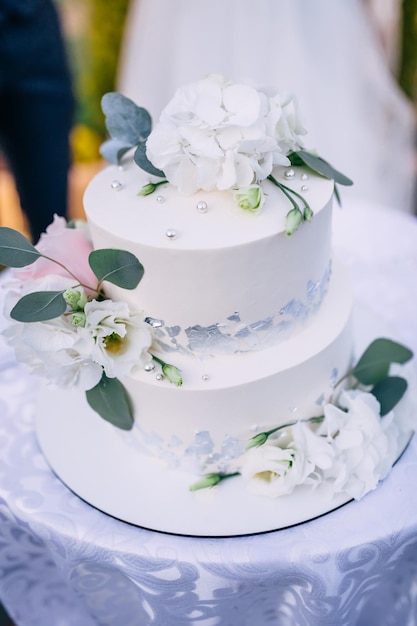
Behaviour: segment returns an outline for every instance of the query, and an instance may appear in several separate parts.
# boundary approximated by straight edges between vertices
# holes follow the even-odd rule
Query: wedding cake
[[[153,130],[148,113],[120,94],[107,94],[102,101],[110,136],[101,153],[113,163],[96,176],[87,188],[84,204],[88,227],[68,228],[61,217],[56,219],[35,248],[4,228],[1,261],[16,268],[12,273],[6,309],[12,320],[7,335],[23,361],[58,386],[87,392],[83,412],[94,410],[94,421],[103,417],[115,441],[122,438],[152,473],[155,462],[187,480],[192,493],[231,478],[248,486],[250,491],[265,496],[288,496],[300,487],[325,485],[328,493],[360,498],[388,473],[410,434],[410,422],[400,425],[396,415],[408,383],[403,376],[392,376],[391,363],[403,364],[411,358],[410,350],[388,339],[377,339],[361,357],[355,349],[352,315],[353,299],[349,276],[332,252],[332,205],[337,183],[348,185],[352,182],[316,154],[303,148],[303,131],[295,99],[212,76],[178,90]]]

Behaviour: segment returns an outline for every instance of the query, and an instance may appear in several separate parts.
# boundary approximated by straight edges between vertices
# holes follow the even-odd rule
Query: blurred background
[[[103,165],[99,153],[99,146],[106,137],[104,121],[100,106],[100,99],[104,93],[119,89],[121,81],[124,93],[130,95],[128,82],[133,79],[125,75],[136,71],[135,60],[131,58],[122,62],[123,49],[132,58],[132,37],[140,36],[144,39],[145,26],[133,29],[128,16],[140,19],[141,3],[146,4],[146,0],[54,0],[59,13],[72,76],[76,106],[73,127],[71,133],[71,166],[69,174],[68,213],[70,217],[83,217],[82,197],[86,186],[91,178]],[[381,55],[395,84],[409,104],[414,116],[417,109],[417,0],[362,0],[373,35],[378,43]],[[0,151],[0,225],[10,226],[27,233],[27,223],[21,209],[12,174]],[[168,65],[154,76],[155,83],[165,81],[170,70]],[[411,211],[415,211],[416,199],[414,186]],[[361,42],[353,38],[351,44],[353,51]],[[153,40],[163,42],[159,36],[156,32]],[[416,160],[413,156],[412,169],[416,170]],[[151,15],[147,19],[157,19]]]

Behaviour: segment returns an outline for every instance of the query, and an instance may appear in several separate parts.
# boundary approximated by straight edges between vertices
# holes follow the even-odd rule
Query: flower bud
[[[221,475],[217,473],[209,473],[202,477],[202,479],[193,484],[189,487],[190,491],[194,491],[202,489],[214,487],[216,485],[222,480]]]
[[[156,190],[157,186],[156,184],[149,182],[141,188],[137,195],[142,196],[146,196],[151,194]]]
[[[263,205],[265,200],[263,192],[259,185],[254,184],[237,190],[234,195],[237,203],[239,207],[243,209],[251,212],[256,213],[260,210]]]
[[[314,214],[312,210],[309,205],[306,205],[304,209],[303,217],[305,221],[311,221],[312,218]]]
[[[173,365],[165,363],[162,366],[162,371],[164,375],[169,381],[177,386],[181,386],[183,384],[183,380],[179,369]]]
[[[79,312],[75,312],[72,316],[72,324],[77,327],[84,327],[86,322],[86,316],[84,312],[80,311]]]
[[[76,289],[72,289],[70,288],[65,291],[63,295],[65,300],[70,307],[75,311],[79,310],[83,310],[85,305],[87,302],[87,298],[83,291]]]
[[[299,208],[294,208],[289,211],[286,217],[286,224],[285,222],[286,230],[286,234],[289,236],[293,234],[296,231],[303,220],[303,215]]]
[[[266,442],[268,438],[268,434],[265,432],[261,432],[251,438],[248,443],[245,450],[249,450],[251,448],[258,447],[262,445]]]

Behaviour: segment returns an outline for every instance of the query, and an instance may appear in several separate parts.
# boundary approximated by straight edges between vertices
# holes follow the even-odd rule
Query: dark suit
[[[53,3],[47,0],[0,0],[0,149],[4,154],[14,175],[22,207],[29,221],[34,242],[52,220],[54,213],[65,215],[67,207],[67,178],[70,161],[69,138],[73,113],[73,101],[70,75],[58,19]]]

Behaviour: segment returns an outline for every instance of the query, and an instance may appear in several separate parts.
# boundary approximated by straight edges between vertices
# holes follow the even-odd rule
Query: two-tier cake
[[[332,252],[332,203],[337,183],[351,183],[319,156],[304,149],[296,99],[211,77],[178,90],[153,131],[148,113],[119,94],[108,94],[103,101],[110,138],[102,152],[113,163],[92,180],[84,197],[88,228],[68,229],[58,217],[35,249],[4,228],[2,239],[3,261],[14,268],[6,307],[13,321],[7,333],[21,358],[56,385],[76,391],[47,391],[40,406],[39,439],[49,461],[64,481],[87,501],[122,519],[161,530],[207,535],[238,534],[268,530],[312,517],[374,488],[398,457],[411,433],[405,375],[392,374],[391,363],[402,365],[412,357],[406,348],[388,339],[377,339],[362,356],[356,350],[352,320],[352,292],[348,276]],[[214,491],[224,490],[236,524],[212,523],[226,505],[222,495],[214,502],[200,495],[215,485]],[[106,476],[106,460],[111,458],[113,466],[129,474],[129,487],[118,501],[117,482]],[[281,519],[270,512],[280,505],[266,496],[279,497],[292,514]],[[167,485],[182,513],[163,508]],[[250,506],[256,522],[241,523],[241,511]],[[70,460],[76,444],[81,460],[78,471]],[[51,398],[60,405],[60,419],[49,408]],[[136,496],[145,504],[138,511],[132,503]]]

